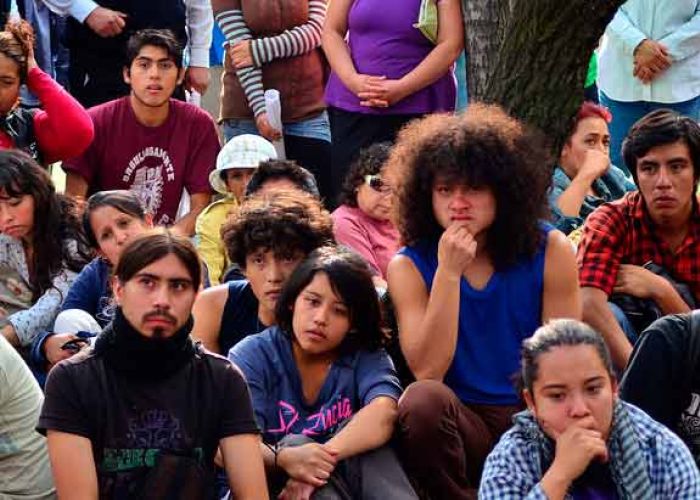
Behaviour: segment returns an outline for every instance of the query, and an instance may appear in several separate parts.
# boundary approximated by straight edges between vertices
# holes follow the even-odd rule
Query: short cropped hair
[[[333,243],[334,239],[330,214],[323,208],[318,199],[306,193],[288,190],[248,197],[239,208],[232,213],[222,228],[222,238],[230,260],[242,269],[246,268],[246,257],[260,249],[268,250],[279,256],[289,256],[299,252],[307,255],[316,248]]]
[[[267,160],[260,163],[258,167],[253,174],[246,188],[246,196],[252,195],[259,191],[263,184],[269,180],[284,179],[288,179],[301,190],[319,199],[320,195],[315,178],[311,172],[291,160]]]
[[[671,144],[682,140],[688,147],[693,165],[694,178],[696,187],[700,176],[700,125],[694,120],[669,109],[660,109],[651,112],[640,119],[632,126],[622,144],[622,153],[624,161],[631,173],[636,184],[637,180],[636,164],[639,158],[645,156],[652,148],[663,145]]]
[[[401,130],[387,165],[388,172],[397,187],[396,210],[396,224],[404,244],[413,246],[423,241],[437,241],[444,230],[435,219],[432,201],[432,189],[437,178],[453,184],[463,183],[474,188],[490,188],[496,200],[496,213],[494,223],[487,229],[486,248],[497,270],[516,263],[520,257],[535,255],[542,240],[540,221],[548,216],[547,193],[550,185],[553,165],[542,135],[526,127],[495,105],[474,104],[469,106],[463,115],[433,115],[411,123]]]
[[[125,248],[122,253],[114,273],[121,283],[125,283],[134,277],[139,271],[157,261],[171,254],[176,256],[182,263],[187,270],[196,291],[201,281],[201,263],[196,250],[190,239],[165,228],[157,228],[146,232],[134,238]]]
[[[167,29],[143,29],[133,34],[128,40],[126,50],[126,67],[131,68],[132,63],[138,56],[142,48],[146,46],[153,46],[164,49],[169,57],[175,64],[178,69],[181,69],[183,65],[183,48],[173,32]]]

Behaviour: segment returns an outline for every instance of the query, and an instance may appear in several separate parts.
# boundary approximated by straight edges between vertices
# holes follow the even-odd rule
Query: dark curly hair
[[[357,207],[357,188],[363,184],[365,175],[375,175],[379,173],[389,157],[392,145],[390,142],[379,142],[371,145],[365,149],[361,150],[356,160],[352,163],[346,176],[338,200],[339,205],[345,205],[353,207]]]
[[[26,153],[16,150],[0,151],[0,188],[4,197],[14,198],[28,195],[32,197],[34,204],[34,225],[32,232],[33,251],[29,268],[33,270],[30,277],[30,285],[35,301],[52,287],[54,278],[66,268],[75,272],[80,272],[93,256],[82,230],[81,223],[72,200],[57,193],[47,171],[41,167]]]
[[[397,184],[396,224],[405,245],[415,245],[421,241],[437,241],[444,230],[435,219],[432,202],[432,190],[436,177],[445,178],[451,183],[462,183],[476,188],[487,187],[492,191],[496,201],[496,213],[494,222],[486,232],[486,249],[496,269],[502,269],[515,263],[520,257],[534,255],[541,241],[540,219],[547,217],[547,192],[551,182],[552,168],[544,137],[507,115],[500,107],[494,105],[474,104],[469,106],[463,115],[435,115],[413,122],[401,130],[387,165],[388,174]]]
[[[298,296],[309,284],[317,273],[325,273],[335,294],[341,299],[348,309],[350,328],[339,348],[341,353],[348,354],[361,350],[375,350],[383,346],[383,333],[381,329],[381,313],[378,297],[374,287],[369,267],[363,259],[349,250],[337,247],[322,247],[313,251],[294,271],[283,287],[276,305],[276,319],[279,326],[290,338],[294,339],[293,326],[294,305]]]
[[[334,243],[331,215],[323,208],[318,199],[306,193],[288,190],[284,190],[265,195],[253,196],[246,199],[242,205],[230,215],[221,232],[225,247],[232,262],[245,269],[246,257],[260,249],[269,250],[278,256],[289,256],[301,251],[305,256],[318,247]]]

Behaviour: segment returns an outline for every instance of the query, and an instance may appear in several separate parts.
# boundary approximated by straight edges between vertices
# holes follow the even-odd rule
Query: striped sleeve
[[[264,90],[262,82],[262,72],[260,68],[256,67],[248,67],[241,69],[236,69],[237,76],[246,96],[249,105],[256,117],[265,111]],[[216,14],[216,20],[228,43],[234,44],[240,41],[252,39],[251,31],[245,23],[242,10],[238,9],[221,11]]]
[[[326,14],[326,0],[309,0],[309,14],[307,22],[275,36],[255,39],[251,43],[251,52],[254,65],[259,67],[276,59],[295,56],[307,53],[320,46],[323,26]]]

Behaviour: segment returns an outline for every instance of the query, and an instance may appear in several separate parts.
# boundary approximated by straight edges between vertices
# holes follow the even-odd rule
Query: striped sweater
[[[262,67],[275,60],[292,57],[308,53],[320,47],[322,30],[326,12],[326,0],[308,0],[308,18],[307,22],[272,36],[256,37],[246,23],[243,10],[238,2],[227,2],[237,4],[235,8],[221,10],[217,9],[217,4],[226,3],[213,0],[215,18],[225,36],[227,43],[232,45],[245,40],[251,40],[250,44],[253,66],[235,70],[236,74],[245,94],[248,104],[255,116],[265,111],[263,79]]]

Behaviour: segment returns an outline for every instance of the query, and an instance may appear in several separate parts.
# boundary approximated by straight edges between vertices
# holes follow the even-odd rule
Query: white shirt
[[[663,103],[675,103],[687,101],[700,95],[700,0],[627,0],[620,8],[606,29],[599,53],[599,64],[598,87],[611,99],[625,102],[640,101]],[[643,39],[655,40],[665,45],[669,50],[672,60],[672,65],[649,84],[644,84],[633,75],[633,51]]]
[[[27,365],[13,347],[0,334],[0,499],[46,500],[55,500],[56,497],[45,438],[35,430],[44,398],[42,392]]]
[[[190,66],[201,67],[209,67],[209,51],[212,39],[213,21],[213,13],[210,0],[184,0],[186,11],[186,26],[189,40],[187,48]],[[101,5],[92,0],[42,0],[50,10],[60,15],[70,15],[80,22],[83,23],[90,13]]]

